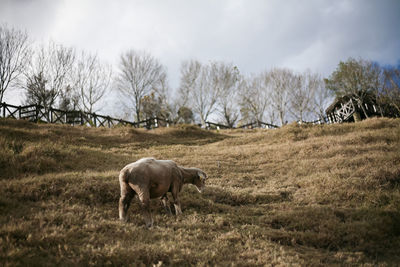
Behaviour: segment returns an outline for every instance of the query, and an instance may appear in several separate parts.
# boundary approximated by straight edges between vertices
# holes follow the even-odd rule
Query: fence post
[[[81,125],[84,125],[84,120],[82,111],[80,111],[80,115]]]
[[[96,122],[97,118],[97,117],[95,113],[93,113],[93,123],[95,128],[97,128],[97,120]]]
[[[51,112],[50,117],[51,123],[54,123],[55,122],[54,118],[55,118],[54,114],[54,110],[55,109],[51,108]]]
[[[35,105],[35,121],[38,122],[39,118],[38,120],[39,114],[39,106],[37,105]]]

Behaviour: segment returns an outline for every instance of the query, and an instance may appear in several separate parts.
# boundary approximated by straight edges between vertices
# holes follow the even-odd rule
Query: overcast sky
[[[130,49],[146,50],[158,59],[167,67],[171,86],[175,88],[179,85],[180,65],[183,60],[196,59],[206,63],[213,60],[220,60],[235,64],[243,74],[257,73],[275,67],[286,67],[298,71],[309,69],[327,76],[334,70],[339,62],[350,57],[370,59],[383,64],[400,64],[400,0],[153,0],[0,0],[0,22],[21,29],[26,29],[31,38],[38,42],[46,42],[51,39],[62,44],[97,53],[103,59],[117,67],[120,53]]]

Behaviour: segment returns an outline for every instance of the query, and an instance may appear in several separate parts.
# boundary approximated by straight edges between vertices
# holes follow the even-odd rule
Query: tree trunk
[[[361,121],[361,118],[359,112],[355,111],[357,112],[354,112],[353,117],[355,122],[357,122]]]
[[[136,118],[137,122],[140,122],[140,110],[138,109],[136,109]]]
[[[379,110],[381,117],[385,117],[384,116],[381,104],[378,104]]]
[[[304,112],[300,111],[300,123],[303,123],[303,113]]]
[[[400,115],[400,108],[397,104],[393,103],[392,102],[392,106],[394,106],[397,110]],[[0,100],[0,102],[1,102],[1,101]]]
[[[204,127],[205,129],[206,125],[205,119],[201,118],[201,123],[202,127]]]
[[[360,100],[360,98],[357,98],[357,102],[358,104],[361,108],[366,118],[370,118],[369,117],[365,109],[363,101]]]
[[[279,112],[279,116],[281,124],[281,126],[284,126],[285,124],[283,120],[283,113],[281,112]]]
[[[361,104],[361,108],[363,111],[366,118],[370,118],[369,117],[367,113],[363,104]]]

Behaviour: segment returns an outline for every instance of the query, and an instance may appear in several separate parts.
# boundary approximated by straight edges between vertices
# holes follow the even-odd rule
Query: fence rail
[[[328,124],[331,122],[327,119],[329,118],[323,117],[325,118],[321,118],[317,120],[311,121],[297,121],[298,124],[315,124],[313,125],[318,124]]]
[[[238,128],[265,128],[270,129],[279,128],[279,126],[267,123],[260,121],[255,121],[241,126]]]

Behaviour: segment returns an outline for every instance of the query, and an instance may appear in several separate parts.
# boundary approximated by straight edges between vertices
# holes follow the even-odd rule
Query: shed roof
[[[350,94],[340,97],[336,97],[332,104],[329,106],[328,107],[325,111],[326,114],[332,113],[335,109],[337,107],[341,106],[341,104],[344,104],[348,102],[352,97]]]

